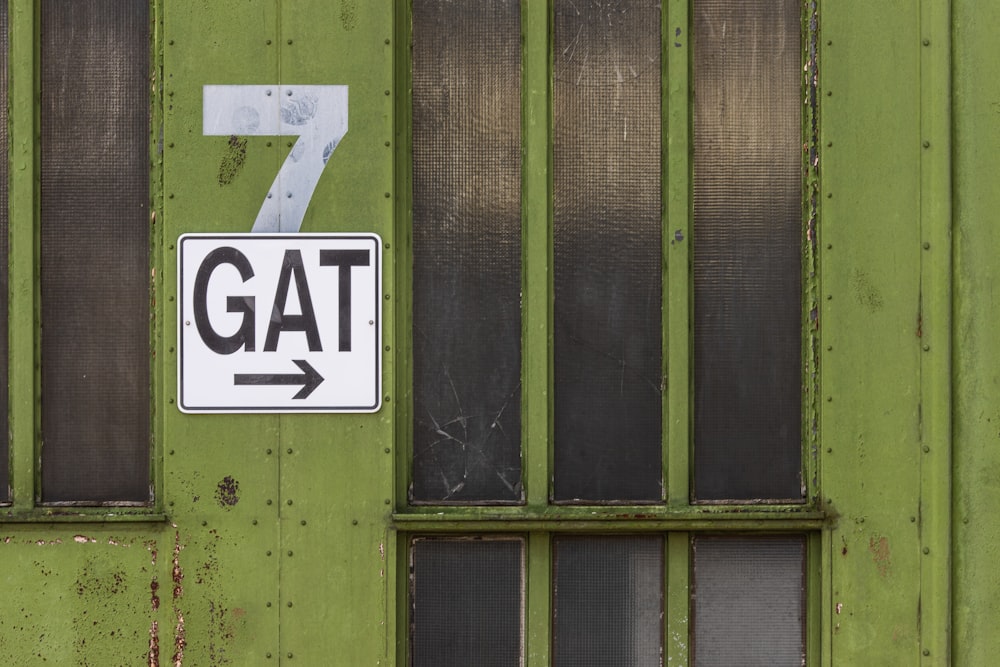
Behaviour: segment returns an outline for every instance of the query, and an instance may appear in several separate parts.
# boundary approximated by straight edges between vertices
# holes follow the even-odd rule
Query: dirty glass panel
[[[804,664],[805,646],[805,604],[804,574],[805,542],[803,536],[782,537],[698,537],[693,542],[693,577],[692,600],[694,622],[693,663],[696,667],[800,667]]]
[[[558,667],[658,667],[662,664],[663,562],[664,543],[661,536],[558,537],[554,544],[553,664]]]
[[[520,187],[520,9],[517,0],[414,0],[412,29],[413,235],[413,471],[411,500],[417,502],[516,502],[521,500],[520,418],[521,262]]]
[[[554,35],[553,165],[554,247],[554,498],[559,501],[656,501],[661,499],[661,396],[660,67],[660,3],[655,0],[636,0],[586,3],[556,0]]]
[[[8,272],[9,245],[8,241],[9,225],[8,200],[8,113],[8,67],[9,49],[8,26],[8,4],[6,0],[1,0],[0,5],[0,156],[4,156],[0,160],[0,433],[7,434],[9,401],[8,384]],[[9,438],[0,436],[0,502],[10,501],[9,458]]]
[[[694,496],[696,500],[801,500],[801,256],[800,2],[796,0],[701,0],[694,4],[694,435]]]
[[[411,555],[411,616],[410,639],[412,667],[520,667],[523,663],[523,625],[522,614],[524,594],[523,540],[519,539],[480,539],[428,538],[413,540]]]
[[[150,364],[148,97],[149,43],[148,0],[43,0],[41,7],[41,225],[42,498],[45,502],[149,502]]]

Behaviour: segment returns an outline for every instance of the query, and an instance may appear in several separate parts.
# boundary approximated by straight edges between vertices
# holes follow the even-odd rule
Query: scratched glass
[[[558,667],[661,667],[663,648],[663,559],[664,545],[662,536],[619,536],[583,537],[558,537],[554,544],[553,640],[553,666]]]
[[[747,0],[702,0],[694,4],[694,30],[694,499],[701,501],[802,501],[801,426],[802,413],[801,316],[801,106],[800,1]]]
[[[521,344],[520,281],[521,277],[520,8],[515,0],[477,1],[414,0],[412,9],[413,255],[413,445],[411,502],[514,503],[521,501]]]
[[[694,628],[692,654],[694,667],[801,667],[805,662],[805,540],[801,535],[755,537],[698,537],[693,542],[693,573],[692,600]]]
[[[524,541],[519,538],[478,539],[461,538],[416,538],[411,546],[411,629],[410,642],[412,667],[519,667],[523,665]]]
[[[0,159],[0,433],[8,434],[8,258],[9,254],[8,235],[9,224],[8,201],[8,159]],[[0,4],[0,155],[8,156],[8,60],[9,48],[8,25],[8,3],[4,0]],[[9,438],[0,438],[0,502],[9,501]]]
[[[149,17],[147,0],[89,0],[82,2],[43,0],[41,7],[41,209],[42,501],[53,502],[141,504],[150,501],[149,176]]]
[[[661,330],[660,1],[587,2],[555,1],[553,126],[554,286],[554,500],[570,502],[659,501],[662,497],[661,433],[662,373]]]

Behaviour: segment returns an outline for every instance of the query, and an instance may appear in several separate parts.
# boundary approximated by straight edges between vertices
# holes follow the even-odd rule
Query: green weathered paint
[[[524,507],[407,509],[409,453],[409,248],[408,1],[352,0],[154,2],[152,164],[154,455],[155,504],[149,508],[36,508],[37,400],[37,210],[36,3],[11,0],[10,405],[13,504],[0,510],[4,595],[0,597],[0,663],[16,665],[403,665],[406,654],[407,541],[412,533],[513,532],[526,538],[526,667],[542,667],[551,661],[551,545],[553,532],[619,533],[671,530],[665,544],[665,665],[688,665],[690,538],[695,532],[808,532],[808,665],[987,665],[1000,650],[1000,580],[995,571],[1000,534],[995,508],[1000,500],[1000,354],[990,345],[1000,324],[994,288],[1000,278],[1000,187],[1000,47],[990,29],[1000,23],[1000,6],[968,0],[823,1],[819,7],[819,147],[816,277],[806,276],[818,302],[818,456],[807,455],[809,503],[801,506],[688,506],[690,153],[689,0],[664,2],[663,84],[665,331],[664,439],[668,502],[661,506],[583,508],[550,506],[551,176],[551,41],[548,0],[523,0],[524,266]],[[246,232],[288,149],[286,138],[247,137],[245,159],[233,168],[227,138],[202,136],[202,85],[280,83],[350,85],[350,128],[323,174],[304,220],[303,232],[374,231],[384,239],[384,407],[374,415],[184,415],[176,409],[176,238],[186,232]]]

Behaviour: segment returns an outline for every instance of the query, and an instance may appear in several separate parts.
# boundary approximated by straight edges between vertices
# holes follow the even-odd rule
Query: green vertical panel
[[[830,539],[832,590],[829,633],[833,664],[919,664],[920,552],[919,540],[921,415],[920,260],[920,61],[919,2],[824,2],[820,13],[822,48],[819,70],[822,126],[820,170],[822,176],[820,223],[822,305],[820,312],[822,395],[821,425],[823,454],[821,487],[828,510],[839,517]]]
[[[292,415],[280,417],[281,454],[281,657],[305,665],[358,665],[386,663],[394,651],[392,629],[395,619],[392,573],[394,539],[387,530],[393,491],[393,414],[397,401],[392,394],[393,278],[393,140],[393,3],[356,0],[311,0],[282,4],[280,19],[280,78],[283,84],[347,85],[349,93],[349,129],[329,159],[304,218],[302,232],[376,232],[384,241],[383,345],[390,348],[383,358],[383,408],[374,415]]]
[[[236,0],[207,3],[165,3],[163,47],[164,124],[163,129],[164,254],[163,281],[168,300],[163,325],[167,334],[164,385],[157,408],[164,418],[164,508],[175,525],[161,557],[169,559],[172,580],[161,600],[166,615],[161,629],[161,665],[182,652],[183,664],[245,665],[263,663],[267,654],[277,655],[279,628],[278,595],[279,501],[280,434],[278,417],[254,415],[183,415],[176,408],[176,238],[188,232],[247,233],[288,149],[281,137],[203,136],[203,89],[204,85],[278,84],[277,2],[248,3]]]
[[[1000,76],[1000,46],[991,27],[1000,24],[1000,4],[965,1],[953,3],[954,143],[954,429],[954,500],[953,623],[952,660],[955,665],[991,664],[1000,650],[1000,635],[995,630],[1000,619],[1000,580],[995,572],[1000,541],[1000,447],[1000,384],[996,381],[1000,360],[996,342],[1000,319],[1000,273],[998,269],[1000,191],[996,186],[996,174],[1000,172]]]

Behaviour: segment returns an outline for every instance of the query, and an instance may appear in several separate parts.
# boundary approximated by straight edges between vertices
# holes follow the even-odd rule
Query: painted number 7
[[[231,135],[244,136],[298,136],[297,140],[282,166],[262,203],[251,232],[299,232],[305,212],[325,165],[348,129],[348,87],[343,85],[205,85],[203,91],[203,133],[207,136]]]

